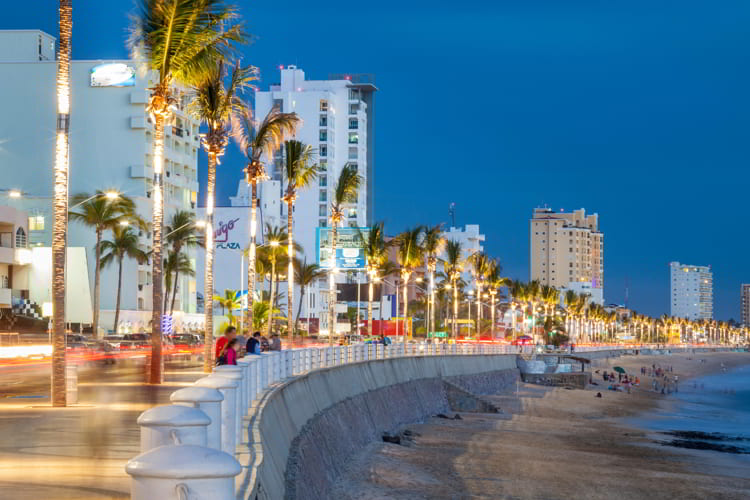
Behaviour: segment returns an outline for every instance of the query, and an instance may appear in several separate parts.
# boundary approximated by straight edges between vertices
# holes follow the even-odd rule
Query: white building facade
[[[670,262],[670,312],[672,316],[694,320],[704,319],[713,320],[713,274],[710,266],[701,266],[682,264],[678,262]]]
[[[454,241],[461,244],[462,254],[462,260],[466,261],[468,257],[477,252],[481,252],[485,249],[482,244],[485,240],[485,235],[480,232],[479,225],[475,224],[468,224],[461,228],[451,227],[446,231],[442,233],[442,237],[447,241]],[[474,283],[471,272],[470,266],[466,265],[462,274],[462,278],[472,290]],[[439,259],[445,260],[446,256],[444,250]]]
[[[134,199],[140,216],[150,222],[152,210],[151,196],[153,172],[152,161],[152,126],[145,110],[148,98],[148,89],[155,83],[147,72],[140,72],[134,60],[71,61],[71,105],[69,190],[71,195],[113,189]],[[29,240],[32,246],[47,246],[51,245],[53,176],[56,109],[56,85],[55,38],[40,31],[0,31],[0,75],[4,90],[0,95],[0,107],[9,118],[0,122],[0,135],[4,140],[0,153],[0,169],[3,173],[2,187],[22,193],[20,197],[9,197],[7,191],[0,194],[0,203],[29,212]],[[197,163],[200,146],[197,122],[186,116],[187,94],[175,88],[177,100],[173,123],[165,129],[165,225],[177,210],[194,210],[197,203]],[[124,264],[121,305],[121,326],[127,330],[149,329],[151,302],[151,266],[127,259]],[[109,329],[113,326],[117,279],[116,266],[102,270],[100,328]],[[91,228],[70,222],[68,242],[70,246],[86,248],[89,283],[93,293],[95,233]],[[178,326],[183,313],[195,313],[196,304],[196,278],[180,277],[176,305]],[[144,252],[151,249],[151,231],[139,231],[139,243]],[[194,261],[194,252],[188,255]]]
[[[297,257],[310,263],[317,261],[317,228],[330,225],[330,206],[336,181],[341,170],[347,165],[354,165],[362,178],[361,188],[356,202],[346,205],[344,226],[361,227],[372,225],[374,211],[374,95],[377,90],[370,75],[339,75],[327,80],[307,80],[303,71],[292,65],[280,70],[280,83],[271,85],[269,90],[255,92],[255,115],[260,121],[276,106],[284,112],[296,112],[304,122],[294,138],[315,148],[320,171],[318,178],[311,187],[298,192],[294,210],[294,237],[304,250]],[[281,174],[282,150],[272,162],[265,159],[272,180],[261,184],[259,194],[261,218],[258,227],[263,228],[265,224],[287,225],[287,206],[281,200],[286,183]],[[327,330],[327,306],[328,284],[327,279],[321,279],[307,290],[308,295],[303,302],[301,317],[319,319],[321,330]],[[250,202],[246,184],[241,180],[237,196],[230,199],[233,207],[248,206]],[[348,278],[342,272],[337,280],[343,282]],[[294,295],[299,301],[299,286]]]

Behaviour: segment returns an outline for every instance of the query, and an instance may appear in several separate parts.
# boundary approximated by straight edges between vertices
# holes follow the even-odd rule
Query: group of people
[[[235,326],[230,326],[225,329],[224,334],[217,340],[215,348],[215,357],[217,365],[237,365],[237,359],[247,355],[259,355],[263,352],[270,351],[282,351],[281,339],[278,333],[274,333],[270,341],[258,331],[254,332],[252,336],[246,340],[243,335],[238,335]]]
[[[632,387],[640,386],[640,378],[630,376],[626,373],[617,373],[617,377],[614,372],[610,372],[604,371],[602,375],[605,382],[611,382],[607,389],[615,391],[625,391],[630,393]]]

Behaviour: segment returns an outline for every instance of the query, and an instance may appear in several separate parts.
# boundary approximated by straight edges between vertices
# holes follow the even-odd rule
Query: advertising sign
[[[367,264],[362,241],[359,236],[360,231],[366,239],[371,228],[367,227],[355,228],[351,227],[337,228],[336,255],[336,268],[343,270],[365,270]],[[324,269],[329,269],[331,265],[330,251],[331,243],[330,239],[332,234],[331,228],[325,227],[319,227],[317,230],[317,264]]]
[[[95,66],[91,69],[90,80],[90,86],[95,87],[119,87],[134,86],[136,71],[134,67],[121,63],[109,63]]]

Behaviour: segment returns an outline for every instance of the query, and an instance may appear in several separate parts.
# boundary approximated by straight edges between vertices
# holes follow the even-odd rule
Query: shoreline
[[[672,365],[681,382],[720,371],[722,362],[728,368],[750,364],[750,353],[706,352],[663,355],[623,356],[592,361],[590,370],[597,385],[580,391],[521,384],[518,398],[515,392],[486,397],[504,410],[504,414],[461,414],[462,420],[429,419],[424,423],[405,426],[416,435],[412,446],[373,443],[353,457],[349,471],[337,480],[335,491],[338,498],[441,498],[638,499],[707,498],[742,499],[750,497],[750,471],[737,465],[736,457],[717,452],[676,448],[655,443],[651,431],[640,427],[632,421],[669,403],[670,397],[651,391],[651,378],[640,375],[640,366]],[[607,390],[599,371],[613,367],[621,366],[641,379],[641,386],[628,393]]]

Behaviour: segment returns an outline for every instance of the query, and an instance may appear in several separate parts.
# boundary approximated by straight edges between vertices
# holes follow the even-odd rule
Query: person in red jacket
[[[228,342],[233,339],[237,336],[236,332],[236,328],[233,326],[228,326],[225,330],[224,335],[218,339],[216,343],[215,350],[215,360],[218,360]]]

